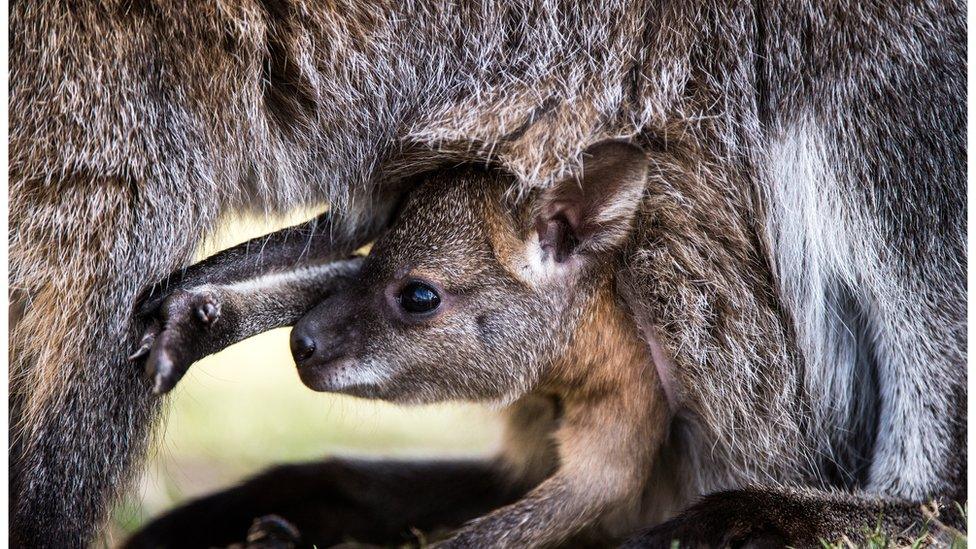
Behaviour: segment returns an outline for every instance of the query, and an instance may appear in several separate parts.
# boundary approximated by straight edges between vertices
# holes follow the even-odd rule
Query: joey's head
[[[647,160],[640,150],[618,141],[592,146],[584,158],[583,174],[527,196],[517,197],[511,191],[515,179],[497,172],[466,170],[440,171],[424,179],[408,196],[394,224],[374,244],[357,279],[310,311],[292,330],[291,345],[301,378],[309,388],[401,402],[430,402],[448,400],[511,401],[545,381],[553,364],[563,353],[596,294],[612,290],[612,278],[622,245],[626,242],[645,185]]]

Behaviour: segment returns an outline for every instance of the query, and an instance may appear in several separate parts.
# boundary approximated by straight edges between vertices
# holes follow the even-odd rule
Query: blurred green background
[[[361,455],[380,456],[485,455],[497,442],[501,431],[496,415],[485,408],[466,403],[421,407],[401,407],[379,402],[313,392],[301,384],[288,349],[288,328],[270,332],[237,344],[194,365],[168,399],[165,423],[159,427],[157,442],[131,492],[116,510],[102,545],[112,547],[152,517],[191,498],[226,487],[275,463],[315,460],[332,455]],[[198,254],[203,258],[215,251],[311,217],[312,212],[302,212],[287,219],[237,219],[228,221]]]

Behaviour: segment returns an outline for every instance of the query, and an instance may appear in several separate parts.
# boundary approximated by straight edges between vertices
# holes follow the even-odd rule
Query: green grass
[[[939,521],[937,514],[932,512],[935,504],[923,506],[923,511],[928,518],[920,531],[913,531],[912,535],[905,535],[892,537],[883,530],[880,516],[874,527],[866,526],[861,531],[861,539],[854,541],[846,536],[838,540],[829,541],[821,540],[821,549],[918,549],[930,547],[946,547],[950,549],[967,549],[967,538],[966,534]],[[960,506],[959,510],[965,520],[967,512]]]

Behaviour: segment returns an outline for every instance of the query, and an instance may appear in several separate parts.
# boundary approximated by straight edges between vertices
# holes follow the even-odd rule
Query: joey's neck
[[[617,302],[612,291],[614,282],[608,281],[601,290],[595,293],[583,310],[576,329],[570,337],[567,350],[553,366],[549,387],[570,398],[574,395],[592,397],[603,393],[642,388],[652,388],[658,385],[649,352],[628,312]]]

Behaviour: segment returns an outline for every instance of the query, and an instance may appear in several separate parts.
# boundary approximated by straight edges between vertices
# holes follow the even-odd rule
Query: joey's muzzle
[[[290,347],[296,363],[299,367],[323,365],[349,354],[352,350],[350,339],[355,338],[358,331],[354,325],[354,316],[350,311],[350,305],[346,299],[329,298],[318,305],[297,323],[293,327],[290,338]]]
[[[290,348],[303,383],[314,390],[323,391],[340,391],[353,381],[356,362],[355,347],[360,338],[354,311],[355,305],[348,296],[336,295],[325,300],[304,316],[293,328],[290,335]]]

